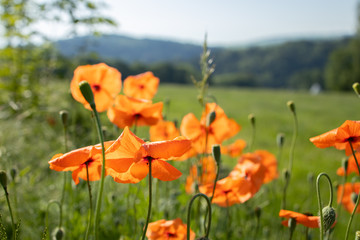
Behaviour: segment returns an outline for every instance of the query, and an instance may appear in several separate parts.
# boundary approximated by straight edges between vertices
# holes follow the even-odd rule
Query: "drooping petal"
[[[84,163],[89,160],[91,151],[94,147],[93,146],[89,146],[87,147],[86,147],[74,150],[62,155],[55,155],[49,162],[50,166],[50,170],[51,169],[58,171],[71,171],[75,168],[76,169],[80,165]]]
[[[146,177],[149,171],[148,161],[146,160],[141,160],[133,164],[130,168],[130,174],[134,177],[141,180]]]
[[[172,140],[166,141],[154,142],[143,144],[143,146],[149,156],[156,159],[168,159],[174,157],[180,157],[185,153],[191,148],[191,141],[183,137],[179,137]]]
[[[178,179],[182,174],[182,173],[170,164],[164,161],[160,160],[153,160],[152,163],[152,176],[155,178],[157,178],[163,181],[172,181]]]

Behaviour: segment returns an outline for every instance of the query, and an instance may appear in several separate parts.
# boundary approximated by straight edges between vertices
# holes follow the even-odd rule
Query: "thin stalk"
[[[144,240],[147,230],[148,225],[150,218],[151,213],[152,197],[152,169],[151,165],[152,159],[148,160],[149,166],[149,201],[147,217],[145,226],[143,231],[142,240]]]
[[[347,240],[349,235],[350,229],[352,222],[354,216],[358,206],[359,205],[360,197],[358,197],[356,201],[355,205],[350,217],[347,227],[345,238],[345,240]],[[359,174],[360,172],[360,167],[357,159],[356,156],[355,152],[352,145],[351,141],[350,140],[348,141],[352,151],[352,153],[354,157],[358,170]]]
[[[89,216],[88,223],[86,231],[85,239],[87,240],[89,238],[89,234],[91,226],[93,213],[92,200],[91,187],[90,183],[89,178],[88,164],[86,161],[86,168],[87,180],[87,184],[89,195]]]
[[[49,229],[48,216],[49,212],[49,208],[51,205],[52,204],[56,204],[59,208],[59,212],[63,211],[62,210],[62,206],[60,202],[56,200],[53,200],[49,202],[47,206],[47,208],[45,220],[46,229]],[[59,219],[59,224],[61,220],[62,219]],[[61,215],[60,213],[59,216]]]
[[[220,171],[220,165],[219,167],[220,163],[219,165],[217,163],[217,168],[216,177],[214,181],[214,184],[212,194],[210,200],[212,202],[214,195],[216,187],[217,179],[218,181],[219,171],[220,173],[219,169]]]
[[[205,234],[205,238],[208,239],[208,237],[211,225],[211,204],[210,200],[205,194],[201,193],[196,193],[198,194],[194,195],[190,201],[188,208],[187,215],[187,240],[191,239],[190,238],[190,228],[191,212],[191,208],[193,203],[196,198],[201,197],[205,198],[206,201],[208,206],[208,211],[207,211],[209,218],[208,217],[208,222]]]
[[[63,185],[62,194],[60,202],[61,206],[60,210],[60,214],[59,229],[62,227],[63,212],[62,211],[63,208],[62,207],[64,203],[66,189],[67,183],[67,172],[64,172],[63,175]],[[68,127],[64,126],[64,146],[65,152],[68,152],[67,143],[67,128]]]
[[[101,124],[98,112],[97,111],[94,105],[93,109],[92,107],[95,117],[96,121],[97,131],[101,145],[102,149],[102,164],[101,175],[99,191],[97,197],[95,213],[95,221],[94,223],[95,227],[95,239],[99,239],[98,236],[98,229],[99,217],[102,199],[102,195],[104,186],[105,170],[105,152],[104,141],[103,132],[101,128]]]
[[[6,198],[9,211],[11,219],[12,225],[13,235],[13,239],[16,240],[16,227],[14,219],[12,210],[9,198],[9,193],[8,195],[7,187],[2,188],[4,189]]]
[[[323,240],[324,232],[324,220],[322,210],[322,204],[320,192],[319,181],[322,176],[324,176],[327,178],[329,185],[330,193],[330,197],[328,206],[330,207],[332,206],[333,198],[333,189],[331,181],[329,177],[326,173],[320,173],[317,178],[316,183],[316,188],[318,201],[318,205],[320,217],[320,240]]]

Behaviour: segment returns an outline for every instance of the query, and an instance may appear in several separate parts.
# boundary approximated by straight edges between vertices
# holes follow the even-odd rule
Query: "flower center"
[[[177,237],[176,233],[166,232],[166,236],[170,238],[171,237]]]
[[[94,162],[94,159],[90,158],[85,162],[82,164],[85,165],[86,167],[86,165],[90,166],[91,163]]]
[[[139,89],[144,89],[145,87],[142,83],[140,86],[139,84]]]
[[[96,84],[92,85],[92,87],[96,93],[97,92],[100,91],[101,87],[99,84]]]

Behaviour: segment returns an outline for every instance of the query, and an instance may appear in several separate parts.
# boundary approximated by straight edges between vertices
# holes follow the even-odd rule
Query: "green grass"
[[[315,136],[339,126],[347,119],[358,120],[360,115],[356,110],[360,105],[360,101],[354,93],[324,93],[317,95],[311,95],[306,92],[296,92],[281,90],[246,89],[236,88],[210,88],[209,93],[215,97],[228,116],[235,119],[243,128],[238,135],[226,142],[230,143],[238,137],[248,141],[251,137],[251,125],[247,118],[251,112],[256,118],[256,135],[254,149],[265,149],[277,155],[276,137],[278,133],[285,133],[285,143],[280,162],[279,171],[288,166],[289,151],[293,130],[293,118],[286,104],[290,100],[294,100],[299,124],[299,135],[296,143],[293,174],[288,192],[288,210],[317,213],[317,205],[314,181],[308,182],[309,175],[317,176],[320,172],[327,172],[333,181],[340,181],[335,173],[345,153],[334,149],[318,149],[309,141],[310,137]],[[16,219],[21,219],[21,239],[40,239],[44,228],[46,207],[50,200],[60,198],[63,174],[48,169],[48,162],[55,153],[64,152],[63,133],[58,114],[60,110],[67,109],[70,113],[69,148],[73,149],[93,144],[98,142],[90,111],[86,110],[69,96],[69,82],[52,82],[42,89],[40,98],[41,106],[37,108],[25,109],[18,113],[14,114],[5,100],[1,106],[0,157],[0,168],[9,172],[12,167],[19,171],[15,181],[10,181],[9,192],[16,214]],[[142,225],[145,221],[147,205],[147,179],[136,185],[115,184],[109,176],[106,180],[100,230],[105,239],[137,239],[141,234]],[[281,239],[287,237],[287,230],[281,226],[279,217],[280,201],[276,192],[281,192],[283,182],[281,178],[263,187],[255,197],[244,204],[232,207],[231,214],[233,233],[233,239]],[[170,219],[179,217],[186,221],[185,211],[191,196],[184,193],[184,183],[187,173],[188,163],[175,162],[174,165],[182,171],[183,175],[179,180],[167,183],[162,182],[154,183],[157,187],[152,217],[152,221],[166,217]],[[154,101],[170,100],[170,105],[166,115],[169,120],[177,120],[179,125],[183,116],[191,111],[200,118],[201,107],[197,100],[197,91],[193,86],[171,85],[161,85]],[[66,239],[76,239],[83,238],[86,224],[88,204],[86,186],[83,181],[78,185],[69,189],[65,207]],[[214,206],[211,239],[224,239],[224,230],[228,226],[226,220],[227,213],[225,208]],[[101,120],[107,130],[105,135],[107,140],[117,138],[121,131],[115,128],[107,119],[106,114],[102,112]],[[333,239],[342,239],[349,214],[342,210],[342,218],[338,220]],[[11,229],[4,194],[0,193],[0,213],[7,229]],[[256,206],[263,206],[260,224],[261,231],[255,236],[254,210]],[[57,225],[57,209],[52,207],[50,213],[50,231]],[[224,167],[228,172],[236,163],[237,159],[224,157]],[[299,226],[293,239],[304,239],[303,229]],[[139,128],[138,135],[147,139],[147,128]],[[324,183],[323,200],[327,203],[328,191]],[[194,222],[192,226],[199,237],[202,232]],[[319,230],[312,230],[313,238],[317,239]],[[97,183],[92,183],[94,196],[97,191]],[[359,225],[359,217],[354,219],[353,226]]]

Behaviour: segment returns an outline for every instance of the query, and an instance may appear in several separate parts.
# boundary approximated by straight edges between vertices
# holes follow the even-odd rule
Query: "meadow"
[[[241,127],[240,133],[223,143],[228,145],[236,139],[243,139],[248,143],[254,138],[252,150],[264,149],[277,156],[278,162],[279,178],[265,185],[250,199],[244,203],[225,208],[212,204],[212,222],[209,239],[288,239],[288,229],[282,225],[279,213],[284,182],[282,172],[288,165],[290,147],[294,127],[292,114],[287,105],[288,100],[294,101],[299,125],[294,153],[293,170],[287,194],[287,209],[300,212],[318,213],[315,185],[316,176],[322,172],[327,172],[335,185],[343,180],[335,174],[346,154],[333,148],[325,149],[316,148],[308,139],[340,126],[346,120],[358,120],[357,108],[360,104],[360,100],[355,93],[323,92],[314,96],[307,92],[284,90],[225,88],[214,87],[210,85],[208,93],[213,96],[229,118],[234,119]],[[60,200],[62,193],[63,173],[50,170],[48,162],[55,153],[65,153],[64,132],[58,112],[66,109],[69,113],[69,123],[66,148],[70,150],[99,143],[91,112],[71,97],[69,88],[70,80],[66,81],[53,81],[42,87],[39,98],[41,105],[34,108],[14,110],[10,103],[0,106],[1,129],[0,134],[0,169],[7,171],[9,178],[8,190],[16,221],[21,220],[19,239],[47,239],[58,225],[59,213],[56,204],[48,204],[53,200]],[[148,200],[147,178],[136,184],[123,184],[114,182],[111,177],[106,177],[100,219],[100,239],[139,239],[146,219]],[[185,180],[189,173],[190,161],[176,161],[171,163],[184,174],[179,179],[169,182],[154,180],[153,203],[151,221],[180,218],[185,222],[187,207],[192,195],[185,193]],[[66,196],[63,208],[63,226],[65,233],[64,239],[83,239],[87,223],[89,204],[86,181],[82,181],[77,185],[73,184],[69,171],[67,174]],[[165,102],[163,113],[168,120],[175,121],[180,125],[182,118],[191,111],[200,119],[202,108],[197,99],[197,89],[190,85],[163,85],[160,78],[160,85],[153,102]],[[103,125],[105,140],[114,140],[123,132],[108,120],[105,113],[99,113]],[[331,236],[332,239],[343,239],[350,214],[340,207],[341,215]],[[191,227],[198,239],[204,233],[202,223],[205,212],[205,204],[195,204],[198,209],[194,214],[198,219],[193,219]],[[2,222],[9,236],[11,236],[11,221],[4,193],[0,194]],[[236,164],[238,158],[223,155],[219,178],[225,177]],[[305,239],[306,229],[299,224],[292,239]],[[139,127],[136,135],[144,139],[149,139],[149,127]],[[276,140],[279,133],[284,134],[285,140],[282,150],[277,144]],[[324,181],[322,195],[324,205],[328,200],[328,190]],[[350,240],[359,224],[360,218],[355,215]],[[98,183],[91,182],[92,192],[95,200],[98,189]],[[318,239],[319,229],[310,229],[311,239]],[[255,132],[248,118],[249,114],[255,115]],[[9,96],[4,93],[0,98],[4,103]],[[47,224],[49,229],[44,233]],[[243,152],[250,151],[246,147]]]

